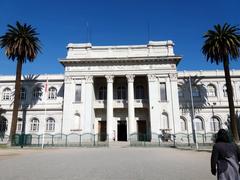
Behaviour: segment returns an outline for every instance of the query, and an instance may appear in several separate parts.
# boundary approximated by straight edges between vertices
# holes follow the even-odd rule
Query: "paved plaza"
[[[22,150],[16,149],[7,150],[0,149],[0,179],[3,180],[176,180],[214,180],[216,178],[210,174],[210,153],[206,152],[200,152],[180,150],[171,148],[166,148],[114,147],[106,147],[104,148],[77,148],[55,149],[26,149]]]

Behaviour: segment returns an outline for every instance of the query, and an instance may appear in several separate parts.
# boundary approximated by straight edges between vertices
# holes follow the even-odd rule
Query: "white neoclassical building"
[[[22,90],[21,95],[22,104],[19,114],[19,119],[16,130],[20,132],[25,121],[25,133],[49,133],[80,133],[108,134],[110,141],[127,141],[132,133],[146,134],[168,132],[174,134],[181,132],[186,133],[192,133],[192,116],[196,131],[201,133],[214,132],[226,124],[229,115],[224,75],[223,71],[189,71],[177,72],[177,66],[182,57],[174,54],[174,43],[170,41],[151,41],[146,45],[116,46],[93,46],[89,43],[83,44],[67,44],[67,57],[60,60],[65,69],[64,75],[35,75],[23,76]],[[12,114],[12,105],[15,76],[0,76],[0,82],[1,128],[5,122],[7,126],[5,134],[9,134]],[[240,70],[231,71],[235,105],[238,111],[240,103]],[[48,78],[48,91],[42,90]],[[103,141],[106,136],[101,136]]]

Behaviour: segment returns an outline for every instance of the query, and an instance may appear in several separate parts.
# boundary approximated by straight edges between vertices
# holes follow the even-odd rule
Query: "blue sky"
[[[203,43],[202,34],[212,28],[214,24],[227,22],[234,25],[240,24],[240,16],[239,14],[240,0],[142,0],[51,0],[43,0],[39,1],[29,0],[1,0],[0,5],[1,9],[0,14],[0,35],[3,35],[7,29],[7,24],[14,24],[17,20],[21,22],[27,23],[37,28],[43,46],[42,53],[36,58],[35,62],[24,64],[23,71],[24,74],[63,73],[65,69],[58,63],[59,59],[66,57],[66,45],[71,42],[76,43],[87,42],[87,34],[86,25],[88,22],[91,35],[91,43],[94,45],[124,45],[147,44],[149,40],[173,40],[175,43],[175,54],[184,56],[178,67],[178,70],[193,70],[222,69],[222,65],[217,66],[206,62],[205,58],[201,53],[201,48]],[[0,74],[15,74],[16,63],[9,60],[5,57],[3,49],[0,52]],[[240,69],[240,61],[231,63],[231,69]],[[150,37],[148,40],[148,24],[150,24]]]

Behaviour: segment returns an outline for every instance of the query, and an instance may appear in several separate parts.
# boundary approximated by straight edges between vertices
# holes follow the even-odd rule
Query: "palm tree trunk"
[[[224,66],[225,78],[227,90],[228,99],[230,115],[230,125],[233,136],[234,142],[237,143],[239,142],[238,130],[237,129],[237,124],[235,110],[233,98],[233,91],[232,87],[230,74],[229,69],[229,59],[227,58],[225,58],[223,62]]]
[[[10,134],[9,139],[11,143],[11,145],[14,145],[14,140],[13,138],[16,133],[16,129],[18,116],[18,113],[20,101],[20,90],[21,82],[22,66],[22,61],[18,59],[17,64],[16,74],[15,89],[14,103],[13,108],[12,120]]]

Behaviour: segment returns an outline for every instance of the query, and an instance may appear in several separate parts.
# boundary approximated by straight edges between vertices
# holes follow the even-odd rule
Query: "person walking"
[[[223,129],[220,129],[217,134],[216,143],[214,144],[211,156],[211,173],[215,176],[217,173],[217,180],[240,180],[239,169],[240,152],[238,146],[235,144],[230,142],[230,140],[227,131]]]

